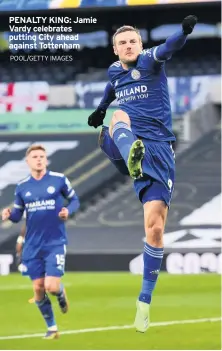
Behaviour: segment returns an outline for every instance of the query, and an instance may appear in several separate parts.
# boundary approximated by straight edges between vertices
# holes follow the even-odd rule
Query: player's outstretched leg
[[[140,332],[145,332],[149,328],[150,322],[150,305],[152,296],[158,277],[163,257],[163,249],[154,247],[146,243],[144,247],[144,252],[143,256],[144,258],[144,265],[143,280],[141,292],[137,301],[136,306],[137,310],[136,314],[135,323],[136,330]]]
[[[44,339],[57,339],[59,336],[58,330],[56,324],[54,317],[54,316],[50,299],[48,297],[46,293],[44,297],[41,301],[35,301],[46,323],[47,327],[47,331],[44,337]]]
[[[46,285],[46,290],[52,294],[53,295],[57,297],[57,299],[60,309],[62,313],[67,313],[68,311],[69,306],[67,297],[66,292],[63,285],[60,281],[60,278],[56,277],[47,277],[45,287]]]
[[[138,178],[142,177],[142,162],[145,152],[145,148],[142,141],[138,139],[136,141],[134,135],[132,132],[130,125],[130,120],[128,115],[124,111],[118,110],[114,114],[111,122],[110,129],[110,133],[116,145],[128,168],[130,176],[134,179],[138,179]]]
[[[164,252],[163,247],[163,233],[168,209],[165,203],[162,201],[157,200],[153,201],[149,201],[149,196],[156,194],[157,198],[160,196],[158,188],[148,189],[143,196],[145,229],[146,235],[146,242],[144,248],[144,255],[143,253],[144,265],[142,288],[138,299],[136,305],[137,310],[134,324],[137,331],[144,333],[149,328],[150,322],[150,305],[153,292],[155,288],[160,271],[162,261]],[[145,202],[146,198],[148,202]]]
[[[59,246],[55,249],[53,250],[53,254],[50,254],[48,257],[47,275],[45,279],[45,288],[47,292],[57,297],[57,299],[60,309],[62,313],[67,313],[68,311],[68,301],[66,293],[63,285],[61,282],[61,277],[63,276],[64,272],[65,257],[64,250],[65,252],[64,245],[63,246]],[[60,261],[54,261],[55,257],[59,257]],[[55,263],[57,263],[56,268],[55,267]]]

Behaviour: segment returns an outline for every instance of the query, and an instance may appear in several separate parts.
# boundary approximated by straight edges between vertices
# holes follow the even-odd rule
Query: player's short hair
[[[137,33],[141,40],[141,35],[139,30],[135,27],[127,25],[125,25],[117,29],[113,36],[113,45],[115,45],[115,39],[118,34],[123,33],[128,31],[132,31]]]
[[[26,158],[32,151],[41,150],[45,152],[46,152],[46,151],[45,147],[39,144],[34,144],[32,145],[27,149],[26,154]]]

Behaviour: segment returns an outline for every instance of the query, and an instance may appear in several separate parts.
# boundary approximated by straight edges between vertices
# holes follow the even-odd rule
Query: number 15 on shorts
[[[65,255],[63,254],[56,254],[57,269],[64,271],[65,265]]]

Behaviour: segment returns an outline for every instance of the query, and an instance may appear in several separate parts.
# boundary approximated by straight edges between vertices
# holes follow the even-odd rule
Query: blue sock
[[[120,152],[127,165],[127,163],[130,149],[132,145],[135,140],[134,136],[131,129],[126,122],[119,122],[115,124],[113,128],[113,139],[115,144],[118,148]]]
[[[157,248],[153,247],[146,243],[144,247],[144,268],[143,279],[142,290],[139,296],[139,301],[141,301],[150,304],[152,296],[152,294],[156,284],[160,270],[163,257],[163,252],[164,254],[163,248]]]
[[[37,305],[46,323],[48,328],[49,328],[56,325],[52,308],[51,302],[47,295],[46,293],[44,299],[40,301],[36,301],[36,305]]]

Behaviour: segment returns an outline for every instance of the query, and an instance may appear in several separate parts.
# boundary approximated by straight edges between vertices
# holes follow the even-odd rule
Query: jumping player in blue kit
[[[2,220],[10,220],[16,223],[22,219],[24,210],[26,214],[26,228],[25,241],[22,253],[22,263],[24,275],[28,275],[33,282],[34,295],[35,301],[47,325],[46,339],[56,339],[59,335],[50,300],[46,292],[56,295],[61,311],[65,314],[68,310],[68,303],[66,295],[61,279],[64,273],[65,259],[67,239],[64,221],[68,219],[69,215],[77,211],[79,207],[79,200],[69,181],[63,174],[51,171],[47,171],[47,158],[45,148],[40,145],[33,145],[26,151],[26,158],[31,174],[17,185],[15,193],[15,199],[13,209],[5,208],[2,213]],[[64,199],[68,199],[68,206],[64,208]]]
[[[184,46],[188,34],[192,33],[198,17],[191,15],[183,19],[181,30],[168,38],[164,44],[143,51],[140,33],[136,28],[129,26],[124,26],[118,29],[113,37],[113,44],[114,52],[120,59],[108,68],[109,81],[106,87],[103,98],[97,109],[88,117],[88,124],[96,128],[103,124],[99,140],[101,148],[121,173],[129,175],[134,179],[134,186],[136,193],[144,208],[144,224],[146,239],[144,250],[144,267],[142,288],[136,304],[137,310],[135,321],[135,327],[137,331],[144,332],[149,328],[150,320],[150,303],[160,270],[163,256],[163,235],[168,211],[174,187],[174,174],[175,170],[174,153],[171,144],[175,139],[172,129],[172,120],[170,102],[164,66],[166,61],[170,59],[175,52]],[[117,98],[119,109],[114,112],[109,128],[103,125],[107,109],[111,102]]]

